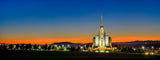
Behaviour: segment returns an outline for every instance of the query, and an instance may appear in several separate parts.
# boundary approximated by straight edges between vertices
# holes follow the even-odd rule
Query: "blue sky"
[[[1,0],[0,3],[0,26],[1,32],[0,30],[2,40],[7,40],[6,37],[14,37],[16,36],[18,40],[19,35],[21,35],[24,37],[30,35],[34,35],[31,37],[35,37],[37,35],[42,34],[42,36],[51,36],[55,34],[57,35],[55,36],[67,36],[67,34],[69,34],[79,36],[79,35],[88,36],[92,37],[93,36],[98,32],[100,24],[100,13],[103,12],[103,16],[104,22],[105,31],[114,38],[124,36],[139,36],[146,37],[153,36],[160,37],[159,30],[160,32],[160,23],[159,25],[160,19],[160,1],[158,0],[13,0]],[[9,39],[12,40],[12,38]]]

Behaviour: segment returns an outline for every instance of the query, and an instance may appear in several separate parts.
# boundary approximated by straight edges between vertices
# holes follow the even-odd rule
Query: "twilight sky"
[[[13,43],[11,44],[20,43],[42,44],[48,43],[46,44],[50,44],[56,42],[60,42],[67,41],[75,43],[91,43],[92,41],[93,36],[97,35],[98,32],[100,27],[100,20],[101,10],[103,13],[103,19],[105,32],[112,38],[112,42],[125,42],[139,40],[143,41],[146,40],[160,40],[160,0],[13,0],[1,0],[0,3],[0,43]]]

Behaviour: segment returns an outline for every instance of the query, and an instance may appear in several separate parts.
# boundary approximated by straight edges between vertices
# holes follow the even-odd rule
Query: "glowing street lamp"
[[[145,55],[149,55],[149,52],[145,52]]]
[[[151,52],[150,51],[150,55],[153,55],[155,53]]]

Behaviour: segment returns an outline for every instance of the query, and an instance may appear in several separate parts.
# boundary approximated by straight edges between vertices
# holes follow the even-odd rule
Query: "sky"
[[[46,44],[44,43],[50,44],[56,42],[62,42],[83,43],[92,43],[93,39],[93,37],[97,35],[100,27],[101,13],[102,11],[103,13],[103,23],[106,34],[110,36],[112,38],[112,42],[127,42],[139,40],[141,41],[150,40],[160,40],[160,7],[159,0],[0,0],[0,43],[15,44],[23,43],[28,44],[28,43],[35,44]]]

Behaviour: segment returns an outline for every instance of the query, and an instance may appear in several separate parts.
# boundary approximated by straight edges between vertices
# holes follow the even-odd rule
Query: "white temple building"
[[[112,38],[107,35],[106,34],[103,27],[103,23],[102,12],[101,14],[101,24],[100,29],[98,33],[98,36],[97,34],[94,38],[93,36],[93,40],[92,49],[95,50],[112,50],[111,39]]]

